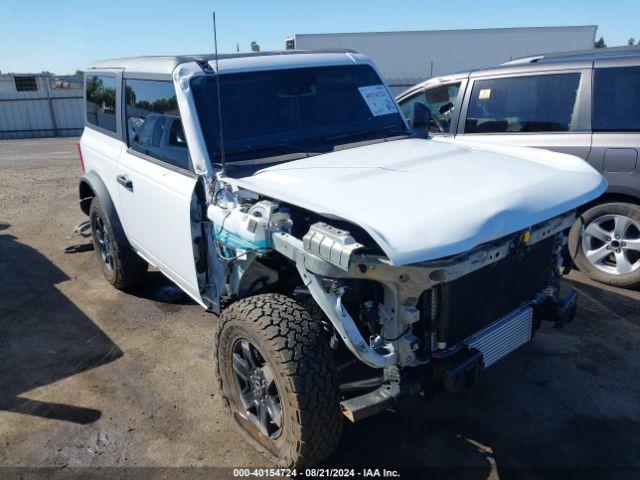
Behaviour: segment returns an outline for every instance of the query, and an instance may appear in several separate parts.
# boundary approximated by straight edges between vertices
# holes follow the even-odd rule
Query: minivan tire
[[[343,420],[340,412],[337,374],[331,351],[319,324],[312,319],[306,310],[290,298],[280,294],[263,294],[239,300],[225,310],[219,322],[215,339],[219,388],[225,405],[235,425],[248,441],[279,468],[297,468],[314,465],[323,460],[336,448],[341,435]],[[264,416],[264,423],[259,420],[262,410],[258,409],[258,405],[274,406]],[[250,386],[256,383],[256,378],[266,379],[257,390]],[[245,371],[250,362],[254,368]],[[280,412],[273,416],[270,411]]]
[[[596,281],[617,287],[630,288],[640,287],[640,267],[628,273],[620,274],[606,272],[596,267],[592,262],[588,260],[583,250],[583,236],[585,231],[593,222],[608,216],[623,216],[640,226],[640,206],[631,203],[621,202],[613,202],[597,205],[581,213],[571,229],[568,238],[569,253],[576,266],[590,278]]]
[[[140,257],[130,248],[119,243],[113,232],[113,228],[98,198],[92,198],[89,215],[93,244],[98,256],[103,273],[107,281],[118,289],[125,289],[141,282],[148,268],[147,262]]]

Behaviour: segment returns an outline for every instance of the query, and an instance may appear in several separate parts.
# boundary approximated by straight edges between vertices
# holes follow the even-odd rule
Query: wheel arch
[[[612,191],[608,191],[596,199],[580,207],[578,210],[579,213],[582,213],[596,206],[608,203],[615,203],[619,202],[624,203],[629,203],[633,204],[640,205],[640,197],[629,194],[625,192]]]
[[[107,216],[117,240],[120,245],[126,248],[132,248],[126,236],[112,199],[102,179],[94,172],[89,172],[81,177],[79,181],[79,197],[80,209],[87,215],[89,215],[91,202],[94,198],[98,198],[103,210]]]

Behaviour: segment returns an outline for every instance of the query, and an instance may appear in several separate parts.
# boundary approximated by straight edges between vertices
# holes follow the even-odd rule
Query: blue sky
[[[629,37],[640,38],[640,1],[541,0],[523,1],[459,0],[455,2],[440,2],[405,0],[401,2],[372,0],[260,1],[235,0],[229,1],[169,0],[64,0],[58,1],[0,0],[0,72],[36,72],[47,70],[61,74],[83,69],[93,60],[122,56],[150,54],[201,53],[212,51],[211,10],[216,9],[218,19],[219,47],[220,52],[235,51],[237,42],[242,51],[247,51],[252,40],[258,41],[263,50],[284,48],[284,37],[296,33],[310,33],[543,26],[572,25],[599,25],[597,36],[603,35],[609,46],[624,45]]]

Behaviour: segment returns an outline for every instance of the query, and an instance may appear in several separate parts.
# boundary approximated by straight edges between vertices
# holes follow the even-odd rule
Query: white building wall
[[[36,77],[37,91],[16,92],[14,76],[22,75],[2,74],[0,78],[0,139],[6,139],[79,135],[82,131],[84,124],[84,112],[83,91],[80,84],[75,88],[57,88],[50,77],[43,75],[27,75]]]
[[[575,27],[546,27],[400,32],[347,33],[327,34],[298,34],[294,36],[296,49],[313,50],[343,48],[355,50],[372,58],[385,78],[391,83],[397,79],[409,79],[422,80],[432,77],[472,69],[496,65],[515,58],[551,52],[592,49],[595,42],[596,26],[579,26]]]

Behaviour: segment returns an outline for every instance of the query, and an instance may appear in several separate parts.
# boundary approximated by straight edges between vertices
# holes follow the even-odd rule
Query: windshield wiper
[[[251,146],[242,147],[234,149],[225,149],[225,155],[231,156],[243,153],[255,153],[267,151],[276,151],[284,153],[307,153],[307,151],[300,147],[297,147],[291,144],[283,143],[281,144],[275,144],[255,147]],[[216,152],[213,157],[221,155]]]
[[[395,135],[410,135],[410,133],[403,130],[400,130],[395,132],[387,132],[387,130],[396,129],[398,125],[388,125],[388,126],[365,129],[356,131],[348,132],[327,137],[324,138],[323,141],[328,143],[349,138],[370,136],[376,134],[383,134],[388,135],[389,133],[393,133],[395,137]]]

